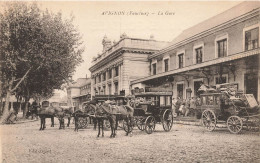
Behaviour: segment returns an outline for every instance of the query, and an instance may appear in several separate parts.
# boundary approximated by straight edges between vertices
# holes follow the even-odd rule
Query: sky
[[[120,36],[122,33],[126,33],[128,37],[137,38],[149,39],[152,34],[155,40],[162,41],[171,41],[184,30],[224,11],[242,2],[236,1],[226,1],[214,2],[202,1],[198,2],[190,1],[171,1],[169,2],[165,1],[159,2],[149,1],[141,2],[137,1],[131,2],[127,1],[121,2],[109,2],[101,1],[97,2],[83,1],[75,1],[71,2],[67,1],[45,1],[43,2],[38,2],[41,8],[47,8],[55,13],[56,12],[61,11],[65,19],[68,18],[72,13],[75,17],[74,24],[82,35],[82,39],[85,50],[82,55],[84,62],[76,68],[76,72],[73,76],[73,80],[79,78],[90,77],[90,73],[89,69],[91,66],[91,62],[93,57],[97,56],[97,54],[102,52],[102,40],[105,35],[112,41],[119,41]]]

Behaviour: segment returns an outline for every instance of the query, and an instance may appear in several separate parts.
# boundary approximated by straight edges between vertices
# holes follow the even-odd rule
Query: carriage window
[[[219,96],[215,96],[215,105],[219,105],[220,103],[220,97]]]
[[[207,105],[213,105],[213,96],[208,96],[207,101]]]
[[[153,97],[151,97],[152,104],[150,105],[155,105],[155,98]]]
[[[206,103],[206,96],[203,96],[202,99],[202,104],[205,105]]]
[[[160,96],[160,106],[165,106],[165,96]]]
[[[167,106],[171,106],[171,96],[166,96],[166,103],[165,101],[166,105]]]

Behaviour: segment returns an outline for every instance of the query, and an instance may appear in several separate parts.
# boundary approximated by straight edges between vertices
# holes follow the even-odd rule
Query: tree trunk
[[[26,114],[28,111],[29,98],[27,96],[25,99],[25,107],[23,111],[23,116],[25,119],[26,115]]]
[[[0,120],[0,121],[1,124],[6,122],[4,121],[8,118],[9,114],[9,104],[11,93],[10,89],[11,91],[11,86],[10,84],[8,91],[7,89],[5,100],[5,104],[3,112],[3,115],[1,119]]]
[[[23,114],[24,119],[26,116],[27,111],[28,113],[28,106],[30,98],[29,91],[28,87],[27,90],[27,97],[25,99],[25,106]]]

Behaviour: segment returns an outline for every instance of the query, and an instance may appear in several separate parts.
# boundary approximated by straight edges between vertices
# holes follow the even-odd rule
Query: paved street
[[[43,131],[39,131],[40,121],[11,125],[0,125],[2,149],[2,161],[5,162],[76,162],[260,162],[260,155],[259,157],[260,148],[259,133],[244,132],[239,135],[230,134],[228,130],[224,128],[220,128],[213,132],[206,132],[203,127],[176,124],[171,131],[167,133],[163,131],[161,125],[156,125],[156,131],[152,135],[148,135],[144,132],[138,130],[134,130],[133,137],[126,137],[123,130],[118,130],[117,138],[109,139],[110,131],[106,129],[104,138],[96,138],[97,132],[90,126],[86,129],[79,130],[79,132],[73,132],[74,125],[64,130],[58,130],[58,122],[56,119],[54,128],[50,128],[50,119],[47,119],[47,128]]]

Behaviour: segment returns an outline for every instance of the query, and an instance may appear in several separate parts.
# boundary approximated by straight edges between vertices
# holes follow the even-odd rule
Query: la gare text
[[[175,12],[165,11],[151,12],[135,11],[105,11],[100,14],[102,15],[113,15],[118,16],[116,15],[123,16],[143,16],[158,15],[165,15],[170,16],[175,15]]]

